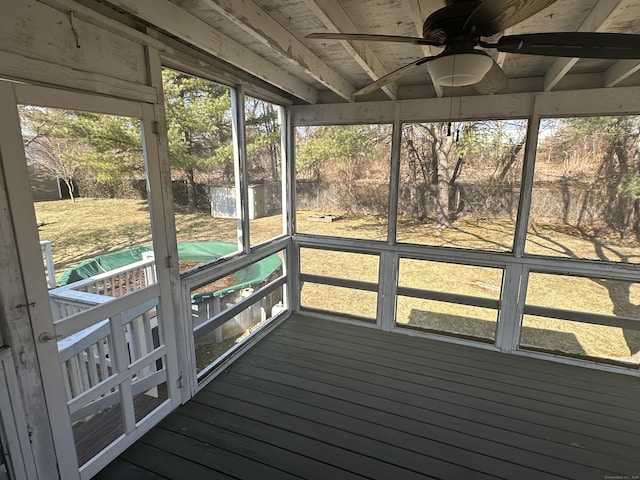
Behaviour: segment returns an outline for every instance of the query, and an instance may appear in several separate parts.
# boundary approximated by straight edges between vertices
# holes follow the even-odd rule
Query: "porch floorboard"
[[[176,410],[96,477],[105,480],[134,478],[205,479],[350,479],[361,478],[384,479],[569,479],[584,480],[640,476],[640,378],[633,377],[436,341],[312,318],[297,313],[267,336],[186,404]]]

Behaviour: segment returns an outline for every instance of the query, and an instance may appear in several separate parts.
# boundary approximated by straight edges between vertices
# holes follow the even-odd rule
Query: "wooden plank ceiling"
[[[433,52],[427,47],[406,44],[312,40],[304,37],[311,32],[353,32],[394,35],[420,36],[424,17],[445,5],[443,0],[106,0],[111,4],[148,23],[268,82],[291,95],[300,103],[319,103],[414,98],[479,94],[471,87],[448,89],[432,84],[425,66],[373,93],[353,99],[352,93],[383,75]],[[640,61],[587,60],[505,54],[489,52],[502,67],[510,81],[503,93],[509,93],[640,85]],[[640,33],[640,3],[636,0],[559,0],[547,9],[511,28],[506,34],[568,31]]]

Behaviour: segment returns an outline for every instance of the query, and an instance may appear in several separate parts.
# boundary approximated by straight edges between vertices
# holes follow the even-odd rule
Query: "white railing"
[[[52,246],[51,241],[45,240],[40,241],[41,250],[44,257],[44,262],[46,273],[47,283],[49,288],[54,288],[57,286],[55,276],[55,270],[53,261],[52,250]]]
[[[150,251],[151,256],[132,264],[63,286],[51,289],[49,293],[55,322],[60,322],[96,307],[114,302],[157,283],[157,277],[153,255]],[[99,318],[96,323],[78,331],[58,341],[58,348],[62,365],[65,388],[69,400],[82,396],[106,380],[112,372],[112,346],[109,334],[109,320]],[[273,306],[282,299],[280,292],[272,292],[260,301],[247,307],[224,324],[219,326],[199,341],[219,343],[228,338],[233,337],[259,323],[265,321]],[[152,350],[157,340],[157,321],[155,309],[151,309],[136,319],[124,325],[126,348],[133,358],[140,358]],[[252,287],[217,297],[213,296],[191,304],[194,329],[253,293]],[[108,402],[104,398],[74,412],[73,418],[80,418]],[[141,382],[140,389],[147,383]],[[148,375],[147,368],[142,374]]]
[[[155,261],[151,255],[145,259],[86,279],[49,290],[54,321],[60,321],[100,305],[112,302],[117,299],[157,283]],[[66,337],[58,342],[58,348],[62,365],[65,388],[69,401],[99,384],[109,377],[112,367],[112,360],[108,320],[102,320],[91,326]],[[127,349],[133,358],[139,358],[153,349],[153,338],[157,329],[157,318],[146,311],[137,319],[128,323],[124,326]],[[86,409],[81,409],[77,415],[84,415]],[[102,401],[92,406],[95,410]]]
[[[267,320],[273,313],[273,308],[281,302],[282,296],[281,291],[277,290],[267,295],[259,301],[250,305],[222,325],[218,326],[210,333],[196,338],[196,346],[204,344],[220,343],[229,338],[233,338],[256,325]],[[245,288],[238,292],[231,292],[221,297],[213,297],[191,304],[192,326],[195,333],[204,324],[223,311],[232,307],[237,303],[251,296],[254,292],[254,288]]]
[[[58,342],[64,384],[69,402],[81,396],[85,396],[88,391],[104,382],[114,374],[113,355],[114,347],[108,318],[90,327],[68,336]],[[139,311],[133,319],[123,324],[128,362],[131,364],[152,352],[159,344],[157,317],[155,311],[155,305],[150,305],[151,309]],[[72,421],[83,419],[92,414],[111,405],[117,401],[117,396],[107,392],[90,403],[72,410]],[[138,376],[142,379],[150,376],[155,370],[155,365],[151,364],[132,377],[134,384]],[[149,389],[147,382],[141,382],[135,390],[134,395]],[[117,307],[113,313],[119,313]]]
[[[78,434],[75,445],[78,462],[81,466],[81,478],[89,478],[95,474],[95,461],[101,461],[106,451],[116,452],[115,444],[127,438],[134,439],[140,426],[154,417],[158,419],[170,412],[175,394],[176,367],[169,369],[168,349],[164,343],[159,308],[160,288],[155,284],[54,322],[54,333],[63,337],[58,343],[68,411],[74,432]],[[105,424],[116,428],[104,428]]]
[[[95,306],[112,300],[117,297],[123,296],[151,285],[157,283],[157,276],[155,266],[155,260],[151,257],[139,261],[123,267],[105,272],[86,279],[49,290],[54,320],[58,320],[91,308]]]
[[[130,264],[125,266],[102,273],[81,281],[70,284],[59,288],[76,290],[100,295],[104,295],[114,297],[119,297],[138,290],[150,285],[157,283],[157,277],[155,267],[155,259],[151,257]]]

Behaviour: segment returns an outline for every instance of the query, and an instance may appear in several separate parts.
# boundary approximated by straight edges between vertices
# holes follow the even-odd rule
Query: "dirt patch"
[[[241,333],[233,337],[225,339],[220,343],[212,343],[200,345],[195,347],[196,363],[196,370],[198,373],[206,368],[235,345],[244,341],[254,333],[262,328],[266,324],[263,322],[258,322]]]
[[[191,294],[205,293],[218,291],[232,286],[237,284],[238,282],[237,278],[235,274],[231,274],[221,278],[213,282],[207,284],[197,289],[191,291]],[[199,262],[185,261],[179,261],[179,268],[181,272],[188,269],[193,267],[199,265]]]

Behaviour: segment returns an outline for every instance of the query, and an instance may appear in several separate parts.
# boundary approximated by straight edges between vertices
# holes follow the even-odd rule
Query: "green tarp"
[[[105,254],[94,257],[64,271],[57,283],[61,286],[78,281],[140,261],[143,253],[153,250],[151,246],[142,246]],[[249,287],[261,283],[271,276],[281,265],[281,258],[274,254],[235,273],[237,284],[212,292],[199,293],[193,296],[193,301],[197,301],[215,296],[220,297],[232,291]],[[237,244],[226,242],[178,242],[178,256],[180,261],[190,261],[199,263],[208,262],[237,251]]]

